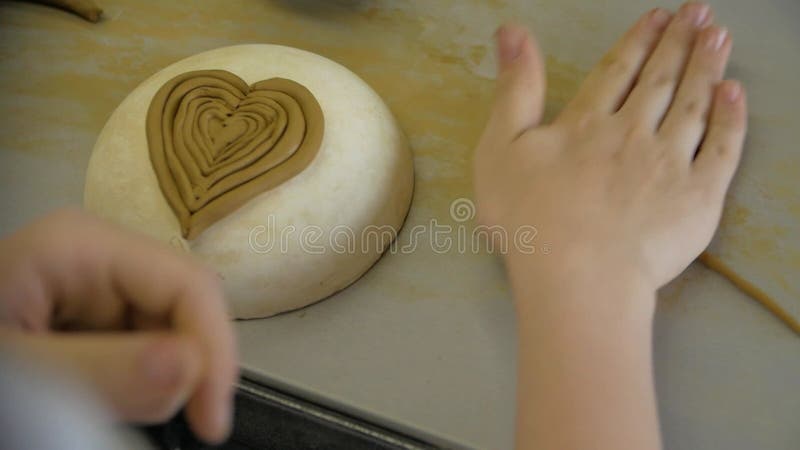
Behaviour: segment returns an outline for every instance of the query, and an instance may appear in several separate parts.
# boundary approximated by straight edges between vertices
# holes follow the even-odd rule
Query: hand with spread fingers
[[[238,371],[235,342],[218,275],[196,262],[144,237],[125,232],[79,211],[65,210],[47,216],[0,241],[0,341],[14,351],[65,367],[88,383],[108,404],[120,420],[143,423],[152,423],[168,419],[186,403],[186,416],[195,434],[209,442],[221,442],[230,432],[234,387]]]
[[[495,104],[475,154],[474,184],[479,219],[485,224],[502,227],[510,234],[523,225],[537,228],[536,240],[550,246],[549,254],[519,252],[512,247],[505,256],[517,308],[520,334],[517,438],[520,448],[656,448],[660,444],[651,370],[651,325],[656,290],[684,270],[708,245],[720,219],[724,197],[741,155],[746,126],[745,94],[739,82],[722,79],[733,43],[725,28],[714,24],[712,11],[707,5],[689,2],[674,13],[656,8],[637,21],[589,74],[576,95],[551,123],[541,124],[545,87],[545,72],[541,54],[533,37],[522,27],[507,24],[497,32],[499,68]]]

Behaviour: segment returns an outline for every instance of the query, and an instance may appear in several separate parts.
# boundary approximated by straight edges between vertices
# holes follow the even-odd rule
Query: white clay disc
[[[160,71],[142,83],[115,110],[97,139],[87,172],[84,199],[87,210],[191,253],[214,267],[223,279],[231,313],[236,318],[264,317],[308,305],[326,297],[354,282],[378,260],[385,248],[387,231],[399,231],[409,208],[413,187],[413,163],[406,139],[383,101],[366,83],[344,67],[318,55],[288,47],[258,44],[221,48],[189,57]],[[190,241],[183,239],[178,220],[161,191],[149,157],[145,123],[148,108],[156,90],[177,75],[185,72],[218,68],[232,72],[249,84],[276,77],[297,81],[311,91],[323,111],[325,126],[322,144],[313,162],[295,177],[255,197]]]

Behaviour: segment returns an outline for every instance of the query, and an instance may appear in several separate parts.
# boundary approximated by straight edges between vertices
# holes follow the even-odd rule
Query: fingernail
[[[179,381],[182,369],[177,353],[172,343],[162,341],[150,346],[145,350],[144,359],[144,375],[148,380],[156,385],[164,387],[172,386]]]
[[[669,12],[661,8],[657,8],[652,10],[650,14],[650,22],[657,27],[662,27],[668,24],[671,16]]]
[[[723,94],[725,98],[729,103],[733,103],[737,101],[741,96],[741,85],[737,82],[730,82],[726,83],[723,89],[724,90]]]
[[[727,38],[728,30],[724,28],[716,28],[711,31],[706,37],[706,43],[705,41],[706,48],[716,51],[720,49]]]
[[[707,4],[702,4],[698,6],[698,10],[695,17],[694,25],[699,27],[705,24],[708,18],[709,18],[710,8]]]
[[[708,5],[699,3],[687,3],[680,9],[680,16],[684,19],[690,20],[694,26],[699,27],[705,23],[709,15],[710,9]]]
[[[496,31],[496,36],[498,48],[499,58],[502,63],[507,63],[512,61],[520,55],[525,38],[524,33],[515,27],[504,25]]]

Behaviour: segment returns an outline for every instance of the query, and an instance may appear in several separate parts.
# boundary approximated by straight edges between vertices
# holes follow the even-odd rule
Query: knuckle
[[[584,134],[589,132],[599,126],[602,119],[600,115],[589,112],[584,112],[580,114],[576,114],[572,121],[573,131],[580,134]]]
[[[198,264],[193,268],[192,276],[190,278],[192,281],[192,286],[196,289],[206,292],[210,292],[213,293],[222,291],[222,282],[220,274],[216,270],[209,266]]]
[[[62,207],[51,213],[49,220],[59,224],[73,224],[78,223],[86,218],[86,214],[78,208],[74,207]]]
[[[199,279],[195,285],[195,293],[205,299],[207,307],[216,314],[228,315],[228,306],[225,300],[226,296],[222,275],[216,271],[211,270],[207,270],[203,276]]]
[[[734,113],[729,113],[725,114],[720,114],[718,119],[721,127],[726,130],[730,133],[734,133],[739,131],[745,127],[745,119],[739,115]]]
[[[700,115],[700,120],[704,127],[705,125],[709,123],[709,122],[711,118],[710,110],[707,108],[705,108]]]
[[[83,247],[92,242],[92,236],[87,230],[86,223],[87,217],[79,208],[67,207],[55,210],[32,224],[24,233],[28,240],[28,244],[42,248],[47,248],[52,252],[67,251],[74,252],[75,248]],[[91,246],[84,251],[76,255],[84,258]]]
[[[624,139],[625,143],[630,144],[638,144],[652,135],[652,130],[648,126],[637,120],[632,120],[630,123],[626,124]]]
[[[680,171],[680,166],[675,156],[676,152],[668,150],[657,150],[654,152],[652,164],[654,173],[657,175],[661,175],[669,177],[671,179],[674,175]]]
[[[695,99],[690,99],[685,102],[683,109],[685,114],[693,116],[701,112],[701,106],[699,101]]]
[[[652,73],[644,74],[644,83],[652,89],[657,90],[670,90],[674,89],[675,84],[675,80],[674,76],[670,73],[663,71]]]
[[[222,290],[222,279],[220,274],[217,270],[213,268],[208,266],[204,266],[201,270],[203,278],[207,284],[209,288],[214,289],[220,291]]]
[[[719,201],[720,191],[719,185],[713,180],[709,179],[699,183],[695,183],[689,191],[690,198],[693,204],[706,207],[714,204]]]
[[[728,157],[734,153],[732,146],[728,143],[718,143],[713,145],[711,150],[713,154],[719,157],[724,158]]]

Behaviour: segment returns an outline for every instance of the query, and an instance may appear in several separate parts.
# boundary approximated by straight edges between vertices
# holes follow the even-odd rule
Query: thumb
[[[75,333],[63,334],[55,333],[36,335],[28,334],[17,336],[22,349],[35,357],[64,366],[86,382],[116,413],[120,420],[142,423],[162,422],[173,416],[185,402],[194,389],[200,376],[201,362],[199,348],[188,337],[162,332],[138,332],[109,334],[93,333],[79,334]]]
[[[538,125],[543,113],[546,83],[545,65],[535,39],[525,27],[515,24],[504,24],[496,33],[498,64],[498,73],[493,111],[486,131],[495,139],[514,139],[528,128]]]

